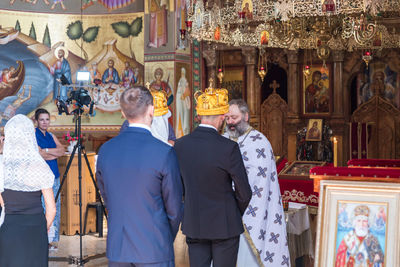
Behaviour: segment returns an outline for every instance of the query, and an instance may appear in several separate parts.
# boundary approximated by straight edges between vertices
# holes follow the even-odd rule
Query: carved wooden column
[[[291,119],[295,119],[299,118],[300,112],[300,98],[301,100],[300,91],[299,76],[298,72],[299,56],[297,50],[287,50],[288,66],[289,64],[288,73],[288,105],[289,109],[288,116]]]
[[[333,86],[333,118],[344,118],[344,94],[345,88],[343,85],[343,69],[344,51],[340,50],[333,50],[332,56],[333,58],[333,79],[334,77]]]
[[[348,159],[349,147],[345,144],[348,144],[349,132],[349,128],[348,124],[345,120],[345,100],[346,88],[344,85],[343,75],[343,71],[344,51],[340,50],[332,50],[333,68],[333,100],[333,113],[330,121],[330,125],[333,131],[333,135],[337,137],[339,146],[338,147],[338,166],[344,166]]]
[[[208,49],[203,51],[202,53],[204,58],[205,58],[207,69],[207,74],[206,85],[204,86],[208,87],[209,83],[208,82],[211,77],[214,81],[214,87],[216,83],[216,70],[217,54],[215,49],[210,48]]]
[[[260,116],[261,100],[261,92],[260,86],[256,86],[256,80],[257,78],[255,70],[256,70],[257,52],[256,48],[252,47],[246,47],[242,49],[242,54],[244,55],[246,67],[246,81],[247,99],[247,103],[249,107],[250,111],[250,121],[253,127],[259,129]]]
[[[287,84],[288,92],[288,117],[286,123],[286,132],[288,133],[287,148],[287,157],[290,162],[296,160],[296,136],[297,132],[301,125],[300,115],[301,113],[300,109],[301,89],[299,79],[299,55],[297,50],[287,50],[288,68],[288,80]]]

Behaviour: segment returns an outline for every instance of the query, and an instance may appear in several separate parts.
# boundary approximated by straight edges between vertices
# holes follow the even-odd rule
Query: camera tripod
[[[73,160],[75,155],[75,152],[78,151],[77,155],[78,157],[78,171],[79,193],[79,236],[80,238],[79,257],[70,256],[68,257],[49,257],[49,260],[54,261],[66,261],[70,264],[73,264],[78,266],[82,266],[89,261],[96,258],[105,257],[105,253],[88,256],[83,257],[82,252],[83,245],[82,244],[82,238],[85,233],[83,233],[82,220],[82,153],[83,155],[90,174],[91,179],[94,185],[96,192],[96,196],[101,196],[100,195],[98,187],[94,178],[84,146],[82,145],[81,134],[81,118],[83,111],[82,106],[78,106],[78,108],[73,111],[75,118],[75,136],[77,136],[78,140],[74,147],[68,162],[63,176],[61,182],[60,187],[56,195],[55,199],[56,203],[59,196]],[[100,197],[99,197],[100,203],[107,220],[107,213],[102,201]]]

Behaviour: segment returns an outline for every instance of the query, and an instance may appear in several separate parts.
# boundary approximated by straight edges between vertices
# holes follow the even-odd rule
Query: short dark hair
[[[242,99],[234,99],[230,101],[229,100],[229,105],[237,105],[241,113],[245,116],[245,115],[250,113],[249,108],[246,102]]]
[[[136,86],[125,90],[122,94],[120,98],[120,105],[123,112],[128,120],[132,119],[136,119],[144,114],[148,106],[153,105],[153,99],[152,95],[148,89],[142,86]]]
[[[48,114],[50,117],[50,114],[46,109],[40,108],[35,111],[35,115],[34,117],[36,121],[38,120],[40,115],[43,114]]]

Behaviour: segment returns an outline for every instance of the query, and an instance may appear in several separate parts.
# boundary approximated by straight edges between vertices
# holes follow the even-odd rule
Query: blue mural
[[[14,86],[19,86],[13,94],[6,96],[0,100],[0,108],[1,126],[4,126],[7,120],[15,114],[28,114],[42,104],[45,99],[53,90],[53,77],[46,66],[40,62],[38,57],[33,53],[27,49],[27,46],[16,40],[14,40],[4,45],[0,45],[0,69],[1,73],[0,90],[0,99],[1,97],[1,90],[3,90],[7,87],[7,83],[15,82],[15,79],[22,79],[19,83],[15,83]],[[21,61],[24,69],[24,77],[7,78],[7,73],[11,71],[15,71],[21,68],[16,61]]]

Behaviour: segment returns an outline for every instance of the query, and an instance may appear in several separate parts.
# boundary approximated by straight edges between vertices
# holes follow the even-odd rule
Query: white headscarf
[[[2,167],[3,171],[0,171],[0,193],[6,189],[31,192],[43,189],[52,188],[54,181],[54,175],[48,165],[39,153],[38,147],[35,134],[34,126],[31,120],[26,116],[19,114],[10,119],[4,127],[5,136]]]
[[[168,109],[168,113],[164,115],[160,116],[154,116],[153,119],[151,126],[151,132],[154,137],[170,145],[168,142],[169,132],[169,128],[168,119],[171,115],[171,113]]]

